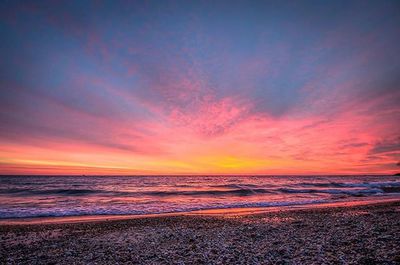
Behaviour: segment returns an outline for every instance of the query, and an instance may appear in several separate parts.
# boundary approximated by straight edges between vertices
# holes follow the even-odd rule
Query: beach
[[[355,205],[334,205],[303,208],[282,208],[261,212],[219,212],[191,214],[177,214],[114,219],[103,218],[97,219],[75,219],[65,220],[54,218],[49,222],[21,221],[17,224],[12,222],[2,222],[0,226],[0,259],[2,264],[400,264],[400,200],[385,202],[379,202]]]
[[[298,1],[232,1],[60,0],[0,0],[0,241],[0,265],[52,265],[192,264],[351,265],[400,265],[400,0]]]

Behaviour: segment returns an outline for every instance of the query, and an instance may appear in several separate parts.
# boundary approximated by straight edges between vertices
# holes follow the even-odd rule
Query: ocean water
[[[0,218],[36,217],[41,216],[68,216],[118,214],[140,214],[163,213],[209,209],[243,207],[262,207],[316,204],[325,202],[350,201],[360,197],[369,197],[400,196],[400,178],[393,176],[107,176],[0,176]]]

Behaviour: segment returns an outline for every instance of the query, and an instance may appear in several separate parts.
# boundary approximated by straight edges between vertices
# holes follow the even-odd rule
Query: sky
[[[400,1],[121,1],[10,1],[0,0],[0,174],[225,174],[392,174],[400,171],[400,76]]]

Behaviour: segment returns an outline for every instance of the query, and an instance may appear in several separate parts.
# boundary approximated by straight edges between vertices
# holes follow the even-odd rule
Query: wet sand
[[[130,218],[126,217],[113,220],[102,219],[82,220],[77,219],[52,222],[32,222],[16,224],[0,224],[0,264],[11,264],[235,264],[400,264],[400,200],[390,202],[348,204],[300,208],[278,208],[269,211],[253,210],[232,211],[223,213],[215,211]]]

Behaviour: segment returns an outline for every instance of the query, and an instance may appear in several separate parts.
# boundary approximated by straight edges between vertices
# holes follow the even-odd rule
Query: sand
[[[173,215],[110,220],[91,220],[83,222],[61,222],[18,224],[0,224],[0,264],[7,264],[400,264],[400,201],[388,202],[354,206],[318,207],[305,209],[277,210],[269,212],[209,215]]]

